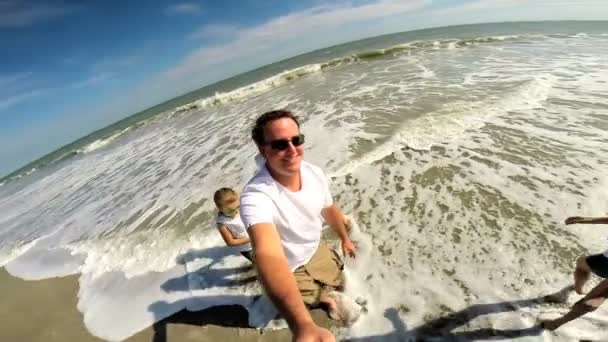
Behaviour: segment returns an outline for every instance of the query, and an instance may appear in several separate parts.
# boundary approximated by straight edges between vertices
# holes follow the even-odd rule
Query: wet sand
[[[103,341],[88,333],[84,325],[82,314],[77,310],[78,275],[35,281],[27,281],[11,276],[4,268],[0,269],[0,341],[29,341],[33,342],[70,341]],[[126,340],[135,342],[200,341],[291,341],[291,335],[288,330],[272,331],[247,328],[247,311],[239,306],[227,305],[194,312],[183,310],[139,332]],[[322,310],[312,310],[313,319],[322,326],[329,327],[330,321]]]

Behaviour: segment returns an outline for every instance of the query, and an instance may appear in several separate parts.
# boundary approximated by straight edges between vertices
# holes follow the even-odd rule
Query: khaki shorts
[[[321,296],[333,290],[340,289],[344,286],[344,280],[342,272],[343,266],[343,262],[337,253],[322,242],[313,256],[308,263],[296,269],[294,273],[298,288],[305,304],[310,305],[317,305]]]

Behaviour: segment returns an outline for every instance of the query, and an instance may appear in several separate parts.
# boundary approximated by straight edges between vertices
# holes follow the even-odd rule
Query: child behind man
[[[240,217],[239,212],[240,203],[238,194],[233,190],[229,188],[221,188],[214,193],[214,201],[218,210],[216,221],[217,228],[221,235],[227,246],[231,247],[240,252],[244,257],[253,262],[253,256],[252,249],[249,238],[244,225]]]

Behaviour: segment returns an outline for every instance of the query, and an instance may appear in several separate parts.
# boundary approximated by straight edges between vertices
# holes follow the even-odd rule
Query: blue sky
[[[261,0],[139,1],[50,1],[0,0],[0,175],[5,174],[75,139],[136,112],[205,85],[256,67],[317,48],[365,37],[420,28],[468,23],[523,20],[608,20],[608,0],[363,0],[341,1],[306,0],[295,1]]]

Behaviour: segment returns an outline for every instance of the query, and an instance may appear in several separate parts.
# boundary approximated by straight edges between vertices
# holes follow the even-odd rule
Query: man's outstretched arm
[[[333,335],[327,330],[317,326],[312,319],[300,295],[295,278],[288,265],[287,259],[284,254],[279,235],[274,225],[270,223],[260,223],[252,225],[248,230],[253,247],[259,279],[270,298],[280,312],[287,321],[290,328],[294,335],[294,341],[335,341]]]
[[[342,241],[342,249],[345,256],[355,257],[356,248],[350,239],[346,227],[345,217],[343,214],[337,207],[334,203],[328,207],[323,209],[322,215],[326,222],[336,233]]]
[[[569,217],[565,220],[565,224],[567,225],[574,224],[608,224],[608,217],[584,217],[576,216],[574,217]]]

